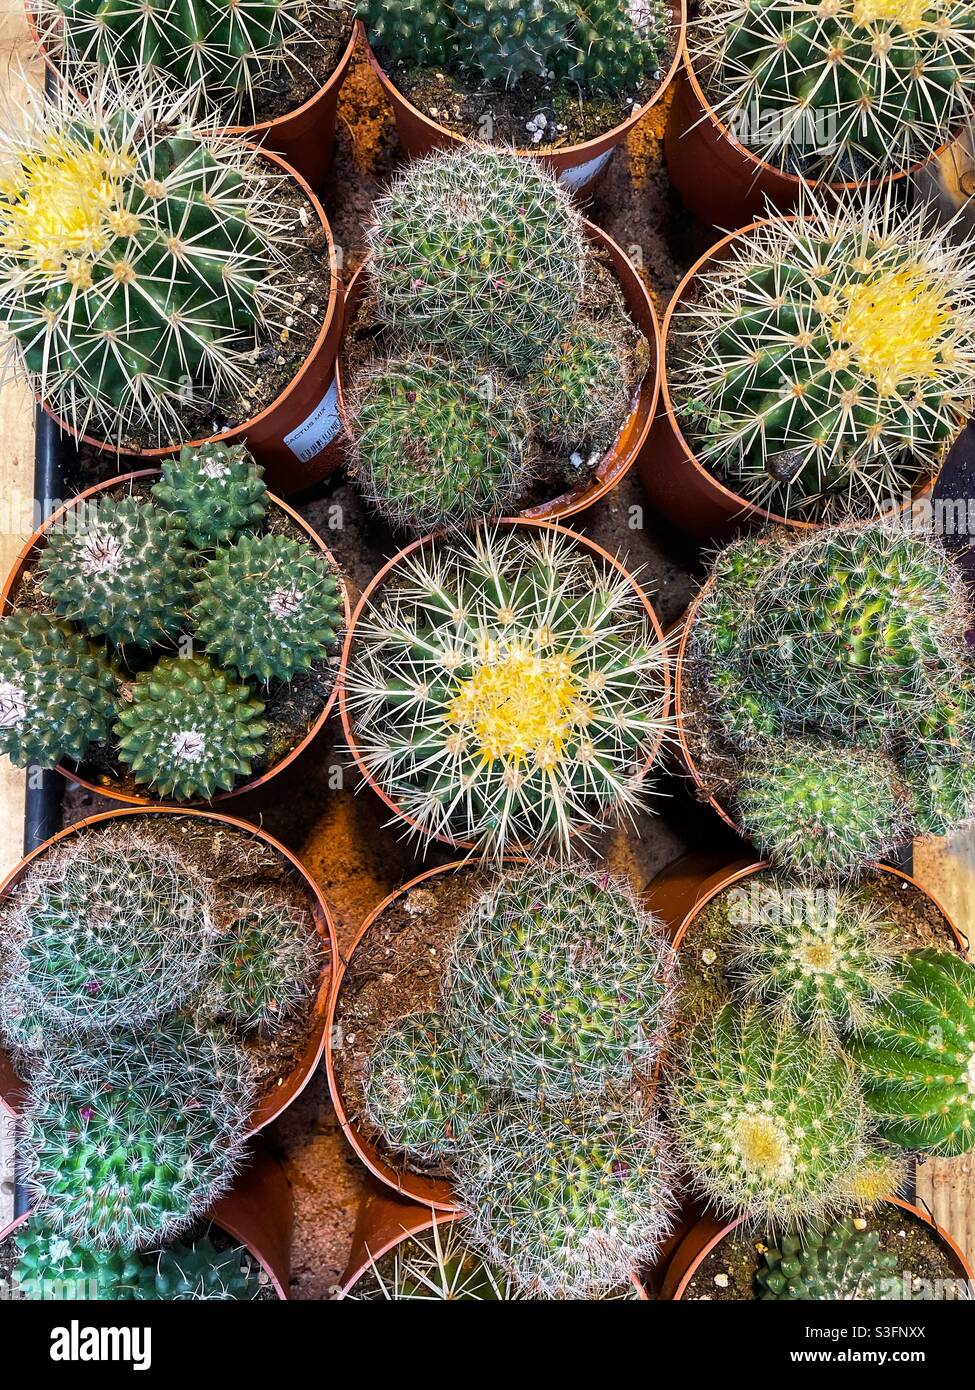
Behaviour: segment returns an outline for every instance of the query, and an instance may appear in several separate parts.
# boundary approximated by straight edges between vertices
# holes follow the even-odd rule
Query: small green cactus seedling
[[[120,646],[128,644],[149,648],[176,634],[182,627],[190,596],[187,553],[165,514],[144,500],[129,496],[104,496],[96,501],[75,506],[62,522],[49,529],[39,556],[42,590],[51,598],[60,615]]]
[[[503,378],[461,362],[419,352],[383,359],[359,376],[350,409],[355,446],[354,470],[361,487],[382,517],[394,526],[419,534],[453,523],[508,513],[532,474],[531,423],[521,390]]]
[[[877,1230],[857,1228],[850,1217],[829,1224],[813,1223],[798,1231],[784,1234],[776,1244],[765,1249],[761,1257],[757,1278],[761,1300],[841,1300],[866,1301],[900,1299],[903,1295],[902,1281],[897,1274],[898,1257],[895,1251],[882,1249]]]
[[[115,731],[120,759],[130,769],[137,783],[151,788],[156,795],[182,801],[211,798],[219,791],[230,791],[238,780],[251,774],[256,760],[264,754],[264,704],[250,689],[203,657],[166,657],[146,672],[141,672],[129,689],[131,697],[122,703]]]
[[[413,1014],[387,1030],[370,1057],[364,1091],[368,1118],[387,1143],[422,1161],[438,1162],[456,1154],[483,1102],[479,1079],[457,1048],[438,1013]]]
[[[863,1080],[868,1107],[881,1138],[900,1147],[947,1158],[967,1152],[975,1142],[975,966],[952,954],[929,949],[903,956],[898,964],[895,988],[888,998],[875,1008],[866,1027],[849,1049]]]
[[[183,1007],[202,977],[216,936],[213,888],[177,850],[159,845],[130,829],[124,834],[106,830],[94,835],[78,835],[56,845],[39,857],[0,911],[6,946],[2,963],[6,1007],[17,1016],[22,1010],[37,1016],[43,1030],[143,1028]]]
[[[289,536],[270,534],[257,537],[245,535],[207,560],[197,580],[191,618],[195,639],[217,664],[245,679],[288,681],[326,659],[336,649],[345,622],[341,582],[327,557],[307,542]]]
[[[248,1301],[256,1299],[262,1290],[258,1267],[246,1249],[235,1244],[219,1251],[208,1235],[187,1244],[178,1243],[142,1257],[140,1277],[133,1296],[136,1300],[199,1301]]]
[[[67,623],[40,613],[15,610],[0,619],[0,751],[20,767],[52,768],[62,761],[81,762],[91,746],[105,742],[116,719],[120,673],[105,652]]]
[[[569,452],[604,453],[612,444],[629,414],[629,395],[623,345],[616,331],[580,317],[568,325],[544,351],[526,379],[532,413],[539,433],[558,447]]]
[[[975,82],[975,18],[966,0],[823,0],[810,4],[797,0],[767,0],[758,6],[745,0],[704,0],[688,29],[687,46],[705,93],[718,115],[758,157],[810,178],[858,180],[904,170],[947,142],[971,111]]]
[[[664,653],[630,577],[557,530],[511,525],[431,542],[400,561],[361,617],[346,674],[345,693],[359,755],[384,791],[412,821],[416,833],[472,842],[487,855],[501,856],[509,844],[552,846],[565,856],[574,833],[583,839],[597,824],[629,815],[643,798],[642,773],[667,724],[661,717]]]
[[[698,1025],[685,1044],[672,1083],[672,1123],[679,1150],[697,1188],[723,1214],[739,1216],[778,1227],[816,1218],[841,1206],[836,1185],[862,1155],[865,1125],[863,1100],[850,1064],[825,1038],[805,1034],[788,1021],[728,1004],[717,1016]]]
[[[415,345],[491,362],[517,373],[531,366],[557,326],[573,318],[583,287],[586,251],[581,220],[567,193],[539,163],[502,151],[464,148],[415,162],[396,178],[387,197],[376,202],[369,236],[379,315],[387,325]]]
[[[812,888],[806,885],[777,880],[763,885],[762,911],[755,920],[747,921],[734,943],[729,971],[747,1000],[775,1005],[796,1022],[839,1034],[858,1029],[869,1018],[872,1005],[890,991],[894,980],[891,972],[893,927],[864,893],[853,890]]]
[[[254,1096],[246,1060],[237,1048],[181,1023],[172,1023],[150,1036],[119,1033],[100,1039],[96,1048],[79,1042],[48,1050],[33,1070],[25,1119],[24,1157],[31,1197],[42,1220],[68,1239],[100,1249],[131,1247],[172,1238],[193,1223],[229,1185],[244,1155],[246,1125]]]
[[[564,867],[532,866],[503,875],[473,906],[454,943],[443,988],[448,1019],[475,1071],[496,1085],[527,1098],[564,1099],[629,1087],[635,1072],[649,1074],[666,1032],[668,997],[674,962],[660,923],[638,905],[629,882],[579,864]]]
[[[156,503],[169,514],[173,527],[180,532],[188,545],[198,550],[208,550],[234,541],[241,535],[261,526],[267,510],[267,492],[263,479],[263,470],[243,445],[230,445],[212,441],[195,447],[184,446],[178,458],[162,460],[162,475],[151,491]]]
[[[524,1100],[502,1100],[486,1109],[471,1127],[456,1164],[456,1190],[488,1255],[530,1296],[545,1298],[591,1298],[627,1285],[634,1267],[653,1262],[668,1231],[672,1203],[661,1140],[654,1120],[631,1108],[587,1102],[546,1106]]]
[[[133,1297],[142,1273],[142,1258],[134,1252],[117,1249],[97,1249],[82,1243],[76,1243],[35,1216],[14,1237],[18,1256],[14,1277],[18,1295],[31,1300],[49,1301],[67,1299],[89,1301],[123,1301]]]

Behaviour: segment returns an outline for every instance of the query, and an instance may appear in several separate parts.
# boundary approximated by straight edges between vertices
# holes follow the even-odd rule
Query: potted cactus
[[[670,1199],[664,1148],[653,1110],[652,1076],[665,1039],[673,982],[673,960],[656,922],[640,909],[627,882],[583,864],[511,864],[493,873],[461,864],[429,872],[380,905],[358,936],[335,993],[326,1059],[333,1102],[345,1133],[366,1164],[391,1187],[438,1210],[470,1212],[463,1239],[530,1297],[595,1297],[626,1286],[636,1266],[653,1260],[668,1230]]]
[[[276,156],[225,136],[201,134],[187,125],[187,97],[164,101],[160,94],[116,96],[103,86],[83,105],[64,87],[52,104],[33,99],[18,125],[0,130],[5,176],[0,192],[0,304],[18,364],[38,398],[64,427],[98,449],[155,458],[216,436],[229,443],[246,440],[281,491],[308,485],[329,470],[328,446],[338,429],[325,406],[340,326],[342,293],[331,235],[324,213],[307,184]]]
[[[209,803],[257,786],[289,765],[321,731],[334,702],[341,641],[348,619],[347,595],[334,558],[316,534],[289,507],[266,492],[261,469],[243,447],[214,443],[184,450],[161,469],[117,478],[86,492],[51,517],[27,544],[3,589],[6,614],[0,620],[0,673],[6,704],[0,746],[19,766],[66,767],[71,778],[125,802]]]
[[[363,0],[360,5],[375,70],[394,109],[400,140],[411,159],[473,138],[541,155],[565,184],[579,197],[587,196],[617,146],[663,92],[677,65],[685,18],[683,0],[590,0],[582,4],[557,0],[452,0],[452,4],[414,3],[410,0]]]
[[[653,307],[642,281],[620,248],[575,212],[567,194],[538,162],[483,147],[437,155],[408,167],[374,208],[369,259],[351,283],[339,372],[339,400],[351,446],[353,476],[383,519],[412,536],[485,516],[511,514],[553,519],[572,514],[603,496],[631,467],[646,440],[656,403],[657,328]],[[508,228],[503,244],[495,237],[498,225]]]
[[[921,207],[905,211],[890,200],[823,202],[804,197],[799,216],[762,221],[721,240],[692,267],[677,290],[665,316],[662,385],[664,404],[640,471],[651,498],[671,521],[698,535],[722,534],[763,519],[799,527],[898,510],[932,481],[971,412],[975,392],[975,304],[972,297],[974,243],[951,227],[935,228]]]
[[[807,878],[832,879],[857,874],[868,861],[887,858],[896,846],[917,834],[947,834],[975,813],[970,697],[971,666],[966,634],[971,625],[971,607],[961,570],[939,539],[889,522],[826,528],[801,537],[777,528],[735,543],[719,554],[710,578],[689,611],[677,663],[678,732],[683,753],[699,794],[771,859]]]
[[[574,838],[584,844],[598,826],[628,817],[646,798],[645,775],[656,759],[668,724],[669,674],[662,634],[648,601],[619,563],[583,537],[548,524],[509,522],[450,538],[428,538],[407,548],[382,569],[361,598],[347,638],[339,702],[347,741],[366,779],[417,838],[434,838],[497,857],[520,848],[550,846],[565,854]]]
[[[822,183],[825,191],[902,179],[947,143],[971,115],[975,80],[972,50],[975,22],[965,0],[940,5],[919,3],[806,5],[796,0],[772,0],[758,7],[745,0],[700,0],[687,26],[685,70],[669,118],[665,146],[669,176],[694,214],[723,228],[739,226],[764,212],[767,201],[782,212],[794,206],[804,182]]]
[[[322,182],[331,162],[339,94],[357,42],[352,0],[276,0],[245,6],[198,0],[189,8],[175,0],[154,0],[134,11],[122,0],[93,4],[91,0],[25,0],[29,23],[51,68],[80,92],[93,90],[108,72],[125,86],[156,79],[193,92],[196,113],[203,124],[232,132],[278,151],[316,188]]]

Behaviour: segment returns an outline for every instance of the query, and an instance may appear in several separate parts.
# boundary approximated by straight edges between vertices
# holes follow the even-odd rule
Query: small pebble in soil
[[[436,900],[433,894],[428,890],[416,890],[407,897],[404,904],[406,911],[411,915],[423,915],[432,911],[436,905]]]
[[[714,1282],[716,1286],[723,1289],[728,1287],[730,1282],[728,1274],[724,1273],[717,1273],[714,1278]]]

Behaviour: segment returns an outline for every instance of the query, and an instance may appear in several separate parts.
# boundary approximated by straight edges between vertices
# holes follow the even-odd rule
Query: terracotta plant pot
[[[113,443],[86,433],[79,434],[38,397],[38,402],[63,433],[100,452],[149,465],[178,452],[184,443],[193,449],[213,440],[245,444],[264,467],[270,490],[285,495],[309,488],[333,472],[341,463],[341,449],[335,440],[341,428],[336,406],[335,359],[341,331],[344,294],[332,233],[322,206],[308,183],[278,155],[262,148],[257,152],[296,183],[312,206],[326,239],[330,284],[329,299],[314,345],[290,382],[273,402],[257,415],[243,423],[203,439],[176,441],[170,446],[120,449]]]
[[[531,148],[517,150],[518,155],[540,157],[579,201],[585,201],[592,193],[617,147],[624,141],[631,130],[661,98],[677,69],[683,47],[686,19],[686,0],[669,0],[674,23],[675,52],[671,64],[650,101],[635,109],[626,120],[601,136],[579,144],[542,151]],[[408,159],[419,159],[439,149],[456,148],[468,143],[466,139],[440,124],[413,105],[397,87],[381,65],[372,49],[368,47],[370,62],[393,109],[400,142]]]
[[[348,43],[336,67],[323,86],[300,106],[278,117],[260,123],[220,128],[218,133],[236,136],[281,155],[297,173],[316,189],[321,187],[332,163],[339,96],[355,51],[360,26],[357,22],[353,27]],[[41,41],[36,25],[32,0],[24,0],[28,27],[48,69],[58,81],[63,81],[59,67]]]
[[[907,179],[927,163],[927,156],[908,169],[863,181],[804,180],[759,158],[738,142],[708,102],[695,72],[685,29],[682,67],[675,84],[675,92],[665,132],[664,151],[669,179],[695,217],[723,230],[739,226],[765,214],[769,205],[783,214],[796,208],[804,185],[826,200],[854,190],[866,194],[869,190]]]
[[[312,1024],[303,1054],[288,1076],[260,1101],[250,1119],[249,1134],[257,1133],[281,1115],[306,1087],[317,1068],[325,1048],[330,996],[339,958],[333,922],[327,902],[318,885],[292,852],[262,829],[231,816],[182,808],[150,807],[143,809],[122,809],[101,813],[82,820],[48,839],[24,857],[0,884],[0,902],[25,877],[33,862],[59,842],[83,832],[89,827],[133,817],[178,815],[196,817],[251,837],[282,859],[305,893],[319,935],[327,947],[328,957],[313,1007]],[[20,1113],[27,1099],[25,1084],[16,1071],[9,1055],[0,1046],[0,1106],[14,1118]]]
[[[439,538],[435,535],[429,535],[408,545],[383,566],[364,591],[353,614],[346,639],[339,681],[339,707],[345,739],[364,780],[397,818],[425,838],[459,849],[471,850],[478,847],[471,842],[440,835],[429,835],[384,792],[370,772],[359,750],[345,690],[345,681],[352,655],[356,632],[374,597],[398,565],[422,547],[431,545]],[[551,530],[574,541],[622,575],[631,583],[645,610],[657,642],[664,643],[663,631],[647,596],[621,563],[597,543],[576,532],[552,522],[521,518],[503,518],[495,524],[500,527],[519,526]],[[641,778],[646,776],[656,761],[662,747],[664,736],[662,732],[657,735],[640,771]],[[660,718],[666,718],[670,707],[670,670],[665,664],[663,672]],[[512,853],[532,852],[533,848],[512,843]]]
[[[618,280],[629,314],[646,339],[651,354],[647,371],[638,388],[635,406],[614,443],[605,455],[591,479],[547,502],[526,509],[519,515],[534,520],[555,520],[567,518],[591,506],[614,488],[642,455],[656,414],[659,386],[660,337],[656,314],[646,286],[624,251],[601,229],[588,221],[584,223],[587,236],[594,247],[609,257]],[[354,276],[347,289],[343,338],[355,321],[370,272],[370,257]],[[340,345],[336,366],[339,411],[347,450],[352,436],[346,402],[348,387],[342,368],[342,349]]]
[[[237,1179],[232,1189],[214,1205],[206,1218],[233,1240],[242,1245],[265,1272],[279,1300],[287,1300],[290,1275],[290,1249],[293,1220],[293,1203],[290,1185],[281,1164],[265,1149],[259,1148]],[[0,1246],[31,1218],[32,1212],[28,1211],[0,1230]]]
[[[675,318],[692,291],[697,277],[710,262],[728,259],[737,240],[756,230],[763,223],[754,221],[725,236],[707,250],[683,277],[667,307],[663,322],[659,361],[660,403],[646,448],[641,452],[638,463],[641,482],[654,508],[670,522],[697,539],[723,539],[749,527],[777,523],[803,532],[821,528],[822,523],[787,517],[760,507],[730,490],[697,456],[683,432],[668,381],[667,353]],[[933,489],[933,477],[917,483],[911,498],[922,497]],[[911,504],[905,503],[895,511],[907,512]]]
[[[725,1223],[713,1216],[706,1216],[691,1231],[677,1250],[667,1271],[660,1294],[661,1300],[672,1301],[682,1300],[692,1280],[709,1254],[724,1240],[745,1224],[740,1221]],[[975,1277],[962,1251],[949,1235],[939,1227],[935,1221],[917,1207],[897,1197],[889,1197],[888,1202],[915,1220],[930,1228],[943,1248],[956,1278],[970,1281]]]
[[[402,1242],[431,1230],[435,1226],[450,1226],[458,1220],[456,1216],[377,1192],[365,1198],[360,1206],[348,1264],[342,1278],[338,1299],[349,1298],[359,1280],[386,1255]],[[632,1281],[641,1302],[649,1298],[644,1287],[634,1273]]]
[[[289,753],[264,772],[225,792],[219,792],[208,802],[197,799],[185,803],[122,789],[111,782],[93,781],[76,768],[59,764],[57,770],[67,779],[95,793],[130,806],[145,807],[164,805],[182,808],[215,805],[261,788],[296,761],[314,741],[328,720],[338,696],[339,673],[336,669],[335,681],[326,703],[307,732]],[[79,504],[159,476],[159,469],[146,469],[119,476],[85,490],[52,514],[25,544],[8,575],[0,592],[0,614],[16,606],[15,597],[25,572],[33,568],[49,531],[56,526]],[[307,536],[309,543],[318,549],[339,576],[338,563],[320,537],[299,514],[279,498],[270,493],[267,499]],[[345,628],[347,633],[350,621],[350,607],[347,586],[340,576]]]

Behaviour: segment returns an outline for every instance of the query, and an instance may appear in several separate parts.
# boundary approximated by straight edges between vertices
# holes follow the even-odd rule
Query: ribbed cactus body
[[[965,1152],[975,1143],[975,967],[958,956],[929,949],[905,955],[899,963],[895,988],[887,999],[873,1010],[868,1024],[850,1050],[862,1078],[872,1118],[882,1138],[901,1147],[948,1158]]]
[[[116,715],[120,674],[108,655],[65,621],[17,609],[0,619],[0,750],[20,767],[52,768],[62,761],[82,761],[90,746],[107,740]]]
[[[569,78],[590,92],[615,94],[636,89],[645,79],[659,77],[671,19],[669,6],[662,0],[586,0],[575,5],[576,19],[568,71]]]
[[[35,1216],[14,1237],[18,1256],[14,1276],[19,1295],[30,1300],[49,1301],[68,1299],[91,1301],[123,1301],[133,1297],[142,1272],[142,1263],[139,1254],[119,1249],[99,1249],[73,1241]]]
[[[799,1231],[785,1234],[763,1252],[757,1275],[760,1300],[790,1300],[871,1301],[903,1298],[903,1283],[897,1276],[898,1257],[895,1251],[882,1249],[877,1231],[857,1228],[850,1217],[831,1224],[813,1223]]]
[[[456,34],[452,9],[440,0],[360,0],[359,11],[366,25],[371,42],[403,63],[445,68],[456,58]]]
[[[557,334],[526,378],[526,386],[536,427],[541,435],[561,448],[570,452],[605,453],[613,442],[629,412],[629,395],[623,345],[613,327],[604,327],[586,318],[579,318]]]
[[[235,1244],[219,1251],[208,1235],[189,1244],[177,1243],[155,1253],[142,1255],[140,1276],[133,1295],[136,1300],[199,1301],[248,1301],[259,1297],[261,1286],[258,1268],[246,1249]]]
[[[408,1237],[360,1280],[345,1297],[355,1301],[391,1301],[425,1299],[440,1301],[516,1301],[520,1294],[506,1274],[482,1255],[465,1244],[464,1228],[460,1222],[434,1222],[431,1231]]]
[[[137,676],[120,708],[116,732],[119,755],[139,785],[150,787],[156,795],[180,800],[209,799],[218,791],[230,791],[239,778],[249,776],[264,750],[264,703],[247,687],[204,657],[167,657]]]
[[[152,489],[154,501],[169,515],[172,525],[192,549],[207,550],[235,541],[241,534],[260,527],[266,515],[267,499],[262,468],[242,445],[230,445],[213,441],[194,447],[184,446],[178,458],[162,460],[162,476]]]
[[[975,745],[975,699],[970,675],[965,683],[938,689],[932,702],[912,720],[908,733],[909,740],[905,768],[913,815],[920,833],[946,836],[975,814],[975,758],[971,755]]]
[[[195,584],[192,622],[195,639],[220,666],[244,678],[253,678],[269,684],[272,680],[289,681],[299,672],[309,670],[335,650],[345,621],[341,584],[326,556],[306,542],[289,536],[270,534],[257,537],[245,535],[207,560]]]
[[[575,6],[568,0],[453,0],[452,8],[456,23],[458,61],[490,81],[499,81],[510,86],[525,74],[545,75],[554,57],[565,44],[570,26],[575,16]]]

